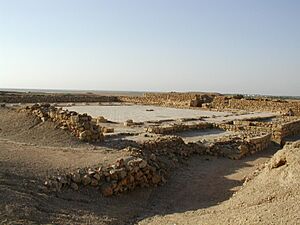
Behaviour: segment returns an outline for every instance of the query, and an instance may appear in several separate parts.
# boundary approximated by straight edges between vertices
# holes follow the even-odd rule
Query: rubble
[[[83,141],[91,142],[102,141],[103,139],[102,127],[93,122],[92,117],[86,114],[80,114],[76,112],[72,111],[65,110],[52,106],[49,104],[35,104],[31,106],[27,106],[19,110],[22,111],[28,112],[37,117],[40,118],[41,122],[46,122],[44,121],[50,120],[53,122],[57,123],[57,127],[64,130],[69,130],[72,134],[78,138]]]

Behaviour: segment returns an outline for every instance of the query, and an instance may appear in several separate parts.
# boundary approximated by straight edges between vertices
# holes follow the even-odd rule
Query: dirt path
[[[245,176],[258,168],[263,163],[267,160],[274,154],[275,150],[270,149],[245,159],[236,161],[222,158],[200,156],[194,157],[187,161],[187,165],[175,171],[168,183],[164,186],[153,191],[147,205],[147,210],[145,214],[140,216],[136,221],[156,215],[164,215],[189,211],[207,208],[219,204],[228,199],[240,188],[243,183]]]
[[[277,152],[265,168],[258,172],[256,176],[251,180],[230,199],[219,204],[214,204],[207,208],[190,209],[189,211],[178,212],[169,210],[167,215],[158,214],[154,214],[139,221],[138,225],[158,225],[162,224],[171,225],[188,225],[193,224],[208,225],[221,224],[228,225],[235,224],[242,225],[246,224],[253,225],[268,224],[273,225],[282,224],[300,224],[299,204],[300,198],[300,179],[299,170],[300,166],[299,162],[300,156],[300,143],[299,141],[296,148],[287,148]],[[239,177],[245,169],[242,168],[238,171],[233,173],[230,177]],[[218,190],[222,192],[222,187]],[[195,202],[193,198],[190,202]]]

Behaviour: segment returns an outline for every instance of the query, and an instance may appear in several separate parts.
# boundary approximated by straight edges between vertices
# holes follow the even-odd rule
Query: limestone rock
[[[81,177],[79,173],[73,173],[75,174],[71,174],[71,178],[73,182],[74,181],[76,183],[80,183],[81,181]]]
[[[153,184],[157,184],[161,182],[161,177],[158,175],[154,174],[152,178],[152,182]]]
[[[101,178],[100,174],[97,173],[93,175],[94,178],[99,181],[101,180]]]
[[[285,165],[287,162],[286,158],[284,158],[286,157],[281,155],[277,155],[275,156],[271,159],[269,167],[270,167],[270,169],[278,168]]]
[[[83,176],[82,180],[82,184],[86,186],[87,185],[91,183],[91,179],[88,175],[84,175],[86,176]]]
[[[124,126],[132,126],[134,123],[132,119],[130,119],[124,122]]]
[[[101,187],[101,193],[104,194],[102,195],[106,197],[114,195],[113,194],[113,190],[112,188],[109,184],[105,183],[107,184],[103,184]]]
[[[78,185],[77,184],[72,182],[71,184],[71,188],[76,191],[79,189]]]
[[[103,133],[114,133],[114,128],[103,127],[102,130]]]
[[[96,120],[97,122],[98,123],[107,123],[107,118],[106,120],[103,116],[99,116],[99,118],[98,116]]]
[[[91,186],[95,187],[98,186],[99,183],[97,179],[92,178],[91,181]]]

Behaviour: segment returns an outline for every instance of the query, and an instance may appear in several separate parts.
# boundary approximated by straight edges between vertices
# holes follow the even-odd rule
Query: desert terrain
[[[101,96],[97,94],[40,94],[2,92],[0,96],[1,105],[0,110],[0,224],[101,224],[105,225],[190,224],[299,224],[300,178],[300,145],[298,140],[300,135],[300,105],[298,101],[266,99],[247,99],[240,96],[225,96],[214,93],[187,93],[145,94],[141,96]]]

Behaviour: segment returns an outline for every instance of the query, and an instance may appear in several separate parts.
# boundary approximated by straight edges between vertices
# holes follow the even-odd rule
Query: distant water
[[[99,90],[73,90],[53,89],[10,89],[0,88],[0,91],[15,92],[24,92],[31,93],[29,92],[36,93],[60,93],[81,94],[92,93],[102,95],[108,95],[112,96],[116,95],[131,96],[141,96],[145,93],[144,92],[132,91],[119,91]]]

